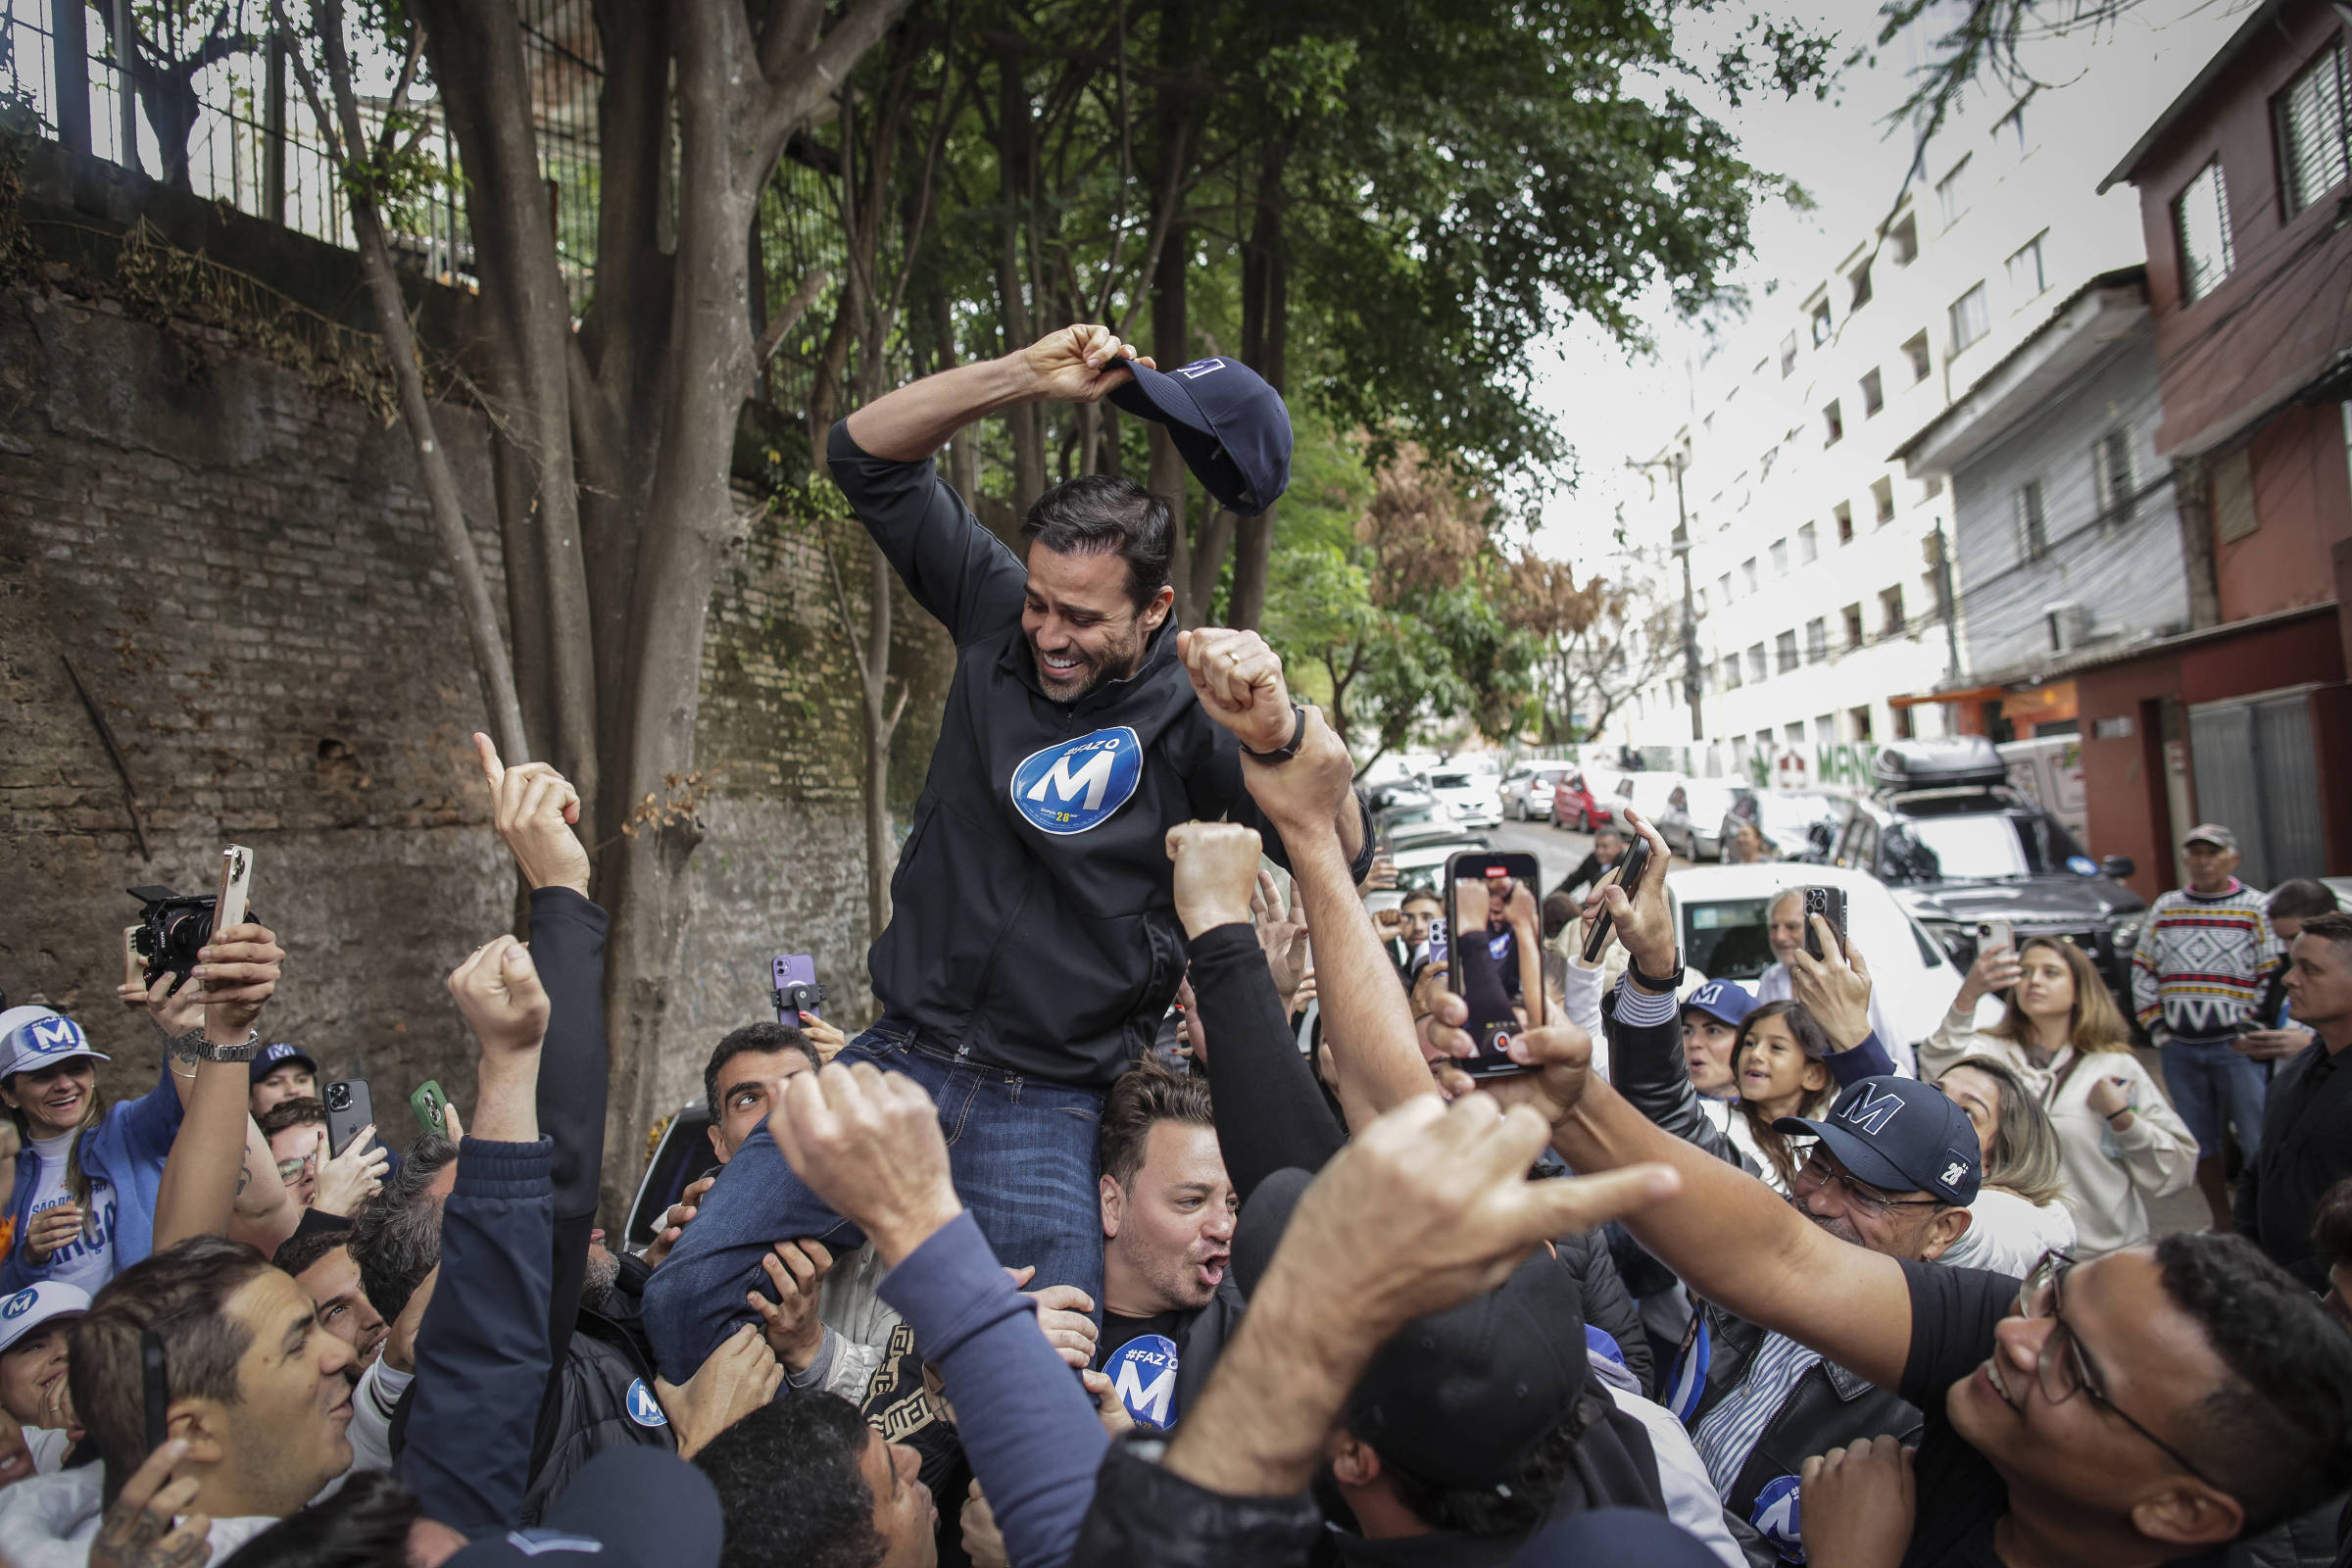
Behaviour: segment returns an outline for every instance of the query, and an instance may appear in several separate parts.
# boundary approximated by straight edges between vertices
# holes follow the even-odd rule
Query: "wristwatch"
[[[1302,705],[1293,704],[1295,722],[1292,738],[1284,747],[1262,753],[1245,745],[1242,750],[1253,760],[1265,764],[1279,764],[1295,758],[1302,744],[1307,724],[1306,710]]]
[[[1643,972],[1637,961],[1629,959],[1627,974],[1639,988],[1657,994],[1672,995],[1678,990],[1685,973],[1678,946],[1676,951],[1674,967],[1667,976],[1653,977]]]
[[[173,1055],[184,1061],[199,1061],[250,1063],[257,1055],[260,1045],[258,1029],[250,1029],[244,1042],[220,1046],[208,1041],[204,1028],[200,1027],[174,1037],[172,1042]]]

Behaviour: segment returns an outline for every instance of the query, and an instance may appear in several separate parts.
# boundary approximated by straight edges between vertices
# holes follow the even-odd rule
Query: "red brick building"
[[[2128,180],[2141,196],[2163,414],[2155,449],[2175,464],[2187,528],[2192,629],[2075,667],[2086,787],[2102,851],[2133,856],[2143,896],[2179,885],[2173,843],[2193,822],[2218,819],[2236,828],[2246,852],[2246,879],[2264,887],[2295,875],[2352,872],[2352,33],[2346,9],[2324,0],[2274,0],[2261,6],[2146,132],[2101,187]]]

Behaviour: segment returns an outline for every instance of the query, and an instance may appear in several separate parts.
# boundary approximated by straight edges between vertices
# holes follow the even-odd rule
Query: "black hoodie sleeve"
[[[1207,1046],[1206,1063],[1221,1152],[1238,1195],[1245,1203],[1263,1176],[1290,1166],[1316,1171],[1343,1144],[1346,1136],[1331,1116],[1310,1065],[1297,1047],[1254,932],[1250,924],[1238,922],[1211,929],[1189,944],[1191,981]]]
[[[538,1081],[537,1111],[542,1132],[553,1142],[554,1271],[548,1322],[552,1360],[545,1405],[551,1410],[582,1295],[590,1237],[598,1209],[610,1065],[602,999],[604,946],[610,918],[602,908],[571,889],[544,888],[530,894],[530,955],[552,1005]],[[543,1417],[541,1444],[553,1434]]]

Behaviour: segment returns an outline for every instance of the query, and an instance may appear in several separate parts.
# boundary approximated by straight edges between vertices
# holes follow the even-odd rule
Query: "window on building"
[[[2234,266],[2232,232],[2229,215],[2227,183],[2219,159],[2210,162],[2191,179],[2174,202],[2174,224],[2179,252],[2183,302],[2192,302],[2206,296],[2230,274]]]
[[[1902,349],[1911,369],[1914,384],[1925,380],[1932,372],[1932,356],[1928,332],[1923,330],[1904,343]]]
[[[1874,416],[1883,410],[1885,401],[1881,371],[1874,367],[1861,377],[1860,390],[1866,418]]]
[[[2105,433],[2093,443],[2090,454],[2099,514],[2107,520],[2128,520],[2136,503],[2129,427],[2120,426]]]
[[[1981,281],[1950,305],[1948,313],[1951,335],[1951,353],[1957,354],[1986,336],[1990,330],[1987,292],[1984,284]]]
[[[1856,742],[1866,744],[1872,740],[1873,732],[1871,710],[1868,705],[1849,709],[1848,715]]]
[[[1708,589],[1701,587],[1694,592],[1694,613],[1699,617],[1703,617],[1709,612]]]
[[[1775,541],[1771,546],[1769,553],[1772,574],[1776,577],[1787,576],[1789,566],[1788,545],[1787,539]]]
[[[1719,576],[1717,587],[1720,601],[1727,606],[1734,602],[1732,575],[1728,572]]]
[[[1751,596],[1759,590],[1760,584],[1757,558],[1749,558],[1742,564],[1741,574],[1745,593]]]
[[[1831,308],[1825,299],[1813,307],[1810,313],[1810,335],[1813,346],[1821,347],[1830,339],[1832,328]]]
[[[1760,642],[1750,646],[1746,655],[1749,673],[1751,681],[1760,682],[1767,678],[1768,671],[1767,653],[1765,645]]]
[[[1737,689],[1742,685],[1741,664],[1739,656],[1735,655],[1724,658],[1722,667],[1722,684],[1725,689]]]
[[[1914,712],[1911,707],[1891,709],[1891,724],[1894,740],[1910,740],[1914,738]]]
[[[1964,156],[1936,185],[1942,226],[1948,230],[1968,209],[1969,158]]]
[[[2212,506],[2217,536],[2221,543],[2232,543],[2253,533],[2259,526],[2248,450],[2242,448],[2223,458],[2211,470]]]
[[[1817,716],[1814,720],[1814,737],[1817,744],[1824,747],[1835,745],[1837,740],[1836,721],[1835,715],[1826,713]]]
[[[1848,650],[1861,647],[1865,639],[1863,607],[1858,603],[1845,607],[1842,612],[1845,646]]]
[[[2352,121],[2347,114],[2347,99],[2352,96],[2352,82],[2348,82],[2346,49],[2339,40],[2299,74],[2276,102],[2277,133],[2285,215],[2291,218],[2352,174]]]
[[[1774,733],[1769,727],[1755,733],[1754,742],[1760,754],[1769,758],[1775,750]]]
[[[2021,561],[2040,560],[2047,553],[2047,538],[2042,482],[2036,478],[2028,481],[2013,493],[2013,522]]]
[[[1871,487],[1876,524],[1881,527],[1893,519],[1895,513],[1891,477],[1885,476],[1873,483]]]
[[[1817,526],[1810,521],[1798,527],[1796,538],[1797,550],[1796,564],[1800,567],[1814,563],[1818,558]]]
[[[1825,617],[1816,617],[1806,622],[1804,646],[1806,662],[1818,662],[1825,659],[1828,652],[1828,637]]]
[[[1800,662],[1796,632],[1792,629],[1778,634],[1775,645],[1776,666],[1778,671],[1785,673],[1796,669]]]
[[[1792,373],[1798,353],[1798,338],[1796,332],[1790,331],[1782,341],[1780,347],[1780,374],[1785,379]]]
[[[1883,636],[1897,636],[1903,632],[1906,622],[1903,605],[1903,591],[1899,583],[1882,591],[1879,596]]]
[[[2006,264],[2007,282],[2014,308],[2040,296],[2047,288],[2043,248],[2047,233],[2046,229],[2008,257]]]
[[[1847,276],[1851,290],[1849,311],[1858,311],[1874,297],[1870,265],[1867,261]]]
[[[1837,543],[1841,546],[1851,543],[1853,536],[1852,514],[1850,504],[1840,502],[1833,510]]]
[[[1834,399],[1823,411],[1825,433],[1825,446],[1834,446],[1842,439],[1843,431],[1841,411],[1839,401]]]
[[[1915,216],[1907,213],[1887,233],[1887,248],[1896,267],[1907,267],[1916,259],[1918,252],[1917,224]]]
[[[1787,744],[1791,747],[1803,745],[1805,735],[1805,727],[1800,721],[1790,721],[1784,726],[1783,735]]]

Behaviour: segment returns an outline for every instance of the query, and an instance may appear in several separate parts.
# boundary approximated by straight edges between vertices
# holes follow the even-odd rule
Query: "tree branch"
[[[830,283],[830,274],[821,268],[810,271],[766,326],[756,348],[754,366],[763,366],[777,352],[784,338],[803,317],[818,295]]]
[[[755,112],[759,134],[750,139],[754,171],[772,167],[787,136],[810,117],[824,100],[838,91],[858,60],[904,14],[911,0],[858,0],[849,13],[788,71],[779,56],[775,72],[764,70],[770,52],[762,41],[763,75],[771,87],[766,102]],[[805,5],[821,12],[810,0],[785,0],[785,15],[794,14]]]

